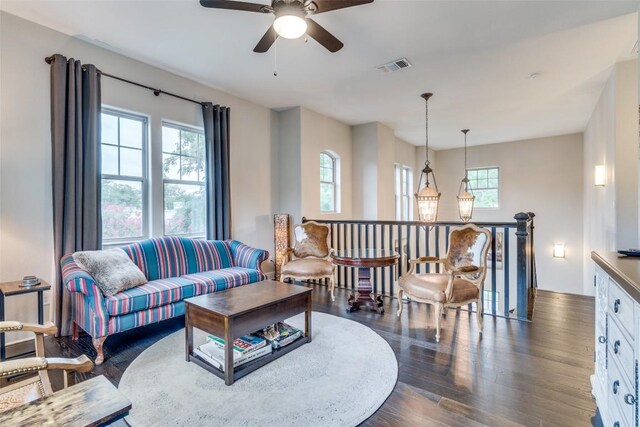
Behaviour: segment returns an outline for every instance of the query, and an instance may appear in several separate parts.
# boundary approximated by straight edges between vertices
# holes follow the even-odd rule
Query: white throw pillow
[[[118,248],[102,250],[77,252],[73,254],[74,261],[94,278],[96,284],[105,296],[111,296],[123,291],[143,284],[147,282],[145,275],[141,271],[126,254],[124,251]]]

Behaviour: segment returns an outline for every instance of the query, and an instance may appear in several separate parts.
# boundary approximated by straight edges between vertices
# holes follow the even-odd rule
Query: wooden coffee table
[[[185,300],[185,338],[186,360],[195,363],[224,380],[226,385],[231,385],[236,380],[297,348],[311,340],[312,288],[268,280],[191,298]],[[305,311],[305,336],[280,349],[274,349],[272,353],[234,368],[233,363],[233,346],[225,345],[225,368],[223,372],[193,353],[193,327],[222,338],[228,343],[241,336],[249,334]]]

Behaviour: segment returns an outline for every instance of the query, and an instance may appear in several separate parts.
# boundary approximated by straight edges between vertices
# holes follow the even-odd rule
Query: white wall
[[[583,173],[582,133],[538,139],[470,147],[468,151],[468,168],[498,166],[500,170],[500,209],[474,209],[473,221],[488,221],[511,222],[517,212],[535,212],[535,239],[538,286],[542,289],[573,293],[582,293],[583,245],[582,211],[583,207],[582,191]],[[456,198],[464,171],[464,149],[436,151],[437,168],[434,168],[439,188],[442,194],[439,218],[444,221],[458,221]],[[566,259],[553,258],[552,251],[554,242],[566,244]],[[510,246],[515,249],[515,240]]]
[[[590,260],[590,251],[609,251],[638,246],[638,94],[637,59],[617,64],[612,70],[610,77],[594,109],[584,134],[584,259],[586,260],[584,268],[584,293],[593,293],[593,287],[590,278],[593,274],[593,264]],[[605,187],[594,187],[594,170],[596,165],[605,165],[607,177]]]
[[[231,172],[233,237],[255,246],[271,249],[273,240],[271,223],[272,205],[277,189],[272,187],[272,117],[269,109],[153,67],[2,12],[0,16],[0,55],[1,59],[0,86],[1,128],[0,151],[0,281],[14,280],[29,274],[35,274],[49,281],[53,281],[52,214],[50,141],[49,66],[43,61],[46,56],[57,53],[94,64],[104,71],[189,97],[226,105],[231,108]],[[151,155],[157,168],[160,164],[160,120],[165,119],[201,126],[203,117],[198,106],[165,96],[155,97],[151,92],[103,77],[102,92],[104,104],[150,115],[151,137]],[[17,299],[11,297],[7,302],[7,318],[36,321],[35,298]],[[155,186],[153,212],[162,212],[161,186]],[[156,232],[161,225],[161,219],[152,225]],[[151,178],[156,180],[159,174],[156,169]]]

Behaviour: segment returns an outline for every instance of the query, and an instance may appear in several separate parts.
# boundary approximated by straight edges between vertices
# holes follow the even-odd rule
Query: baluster
[[[425,247],[426,257],[430,256],[430,239],[431,229],[429,226],[425,226]],[[430,262],[425,264],[426,273],[431,273],[431,266]]]
[[[445,227],[445,252],[449,253],[448,252],[449,250],[449,242],[450,226],[448,225],[446,226]]]
[[[420,228],[419,226],[415,226],[415,258],[419,258],[420,256]],[[420,273],[421,269],[421,264],[416,264],[416,273]]]
[[[373,246],[372,250],[377,250],[377,226],[376,224],[372,224],[372,233],[373,241],[372,246]],[[372,278],[373,276],[373,293],[377,293],[377,268],[374,268]],[[382,288],[381,293],[384,293]]]
[[[405,272],[408,271],[409,267],[409,260],[413,258],[413,254],[411,250],[411,226],[407,224],[405,227],[406,231],[406,238],[407,254],[405,266]]]
[[[388,279],[387,268],[382,268],[380,272],[381,284],[381,288],[382,292],[388,291],[389,289]],[[386,250],[385,230],[387,226],[386,224],[381,224],[380,231],[381,246],[381,250]]]
[[[510,286],[509,273],[509,240],[510,236],[508,227],[504,227],[503,232],[503,260],[504,282],[504,295],[503,299],[504,309],[504,316],[509,317],[510,296],[509,295]]]
[[[395,275],[397,271],[397,267],[394,265],[389,268],[388,271],[389,285],[390,293],[393,297],[394,291]],[[393,244],[393,227],[391,224],[388,229],[388,244],[390,249],[394,251]]]
[[[343,251],[347,249],[347,225],[348,224],[345,223],[341,224],[342,232],[342,243],[341,250],[344,250]],[[344,288],[348,288],[348,279],[346,273],[346,269],[344,266],[340,266],[339,269],[339,273],[341,278],[341,282]]]
[[[398,261],[396,271],[396,281],[402,274],[403,257],[405,254],[403,253],[402,240],[402,234],[401,225],[399,224],[398,223],[396,232],[397,234],[396,238],[397,244],[397,251],[400,255],[400,259]]]
[[[436,224],[435,229],[435,257],[439,259],[440,257],[440,226]],[[439,264],[435,264],[438,273],[442,273],[442,265],[438,263]]]
[[[491,275],[492,299],[492,313],[495,317],[497,310],[497,303],[496,299],[497,297],[496,293],[497,281],[497,271],[496,273],[497,265],[497,258],[496,231],[496,227],[491,227],[491,232],[492,240],[491,245],[492,251],[491,266],[492,270]]]
[[[352,256],[355,249],[355,238],[354,225],[356,225],[352,223],[350,224],[351,236],[351,242],[350,246],[352,254]],[[351,276],[351,281],[350,286],[352,290],[355,288],[355,270],[354,268],[350,268],[351,273],[350,278]]]

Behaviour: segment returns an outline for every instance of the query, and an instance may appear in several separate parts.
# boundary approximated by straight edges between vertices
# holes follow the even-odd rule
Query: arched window
[[[339,212],[339,164],[338,157],[334,154],[327,151],[320,152],[320,211],[330,213],[335,212]]]

